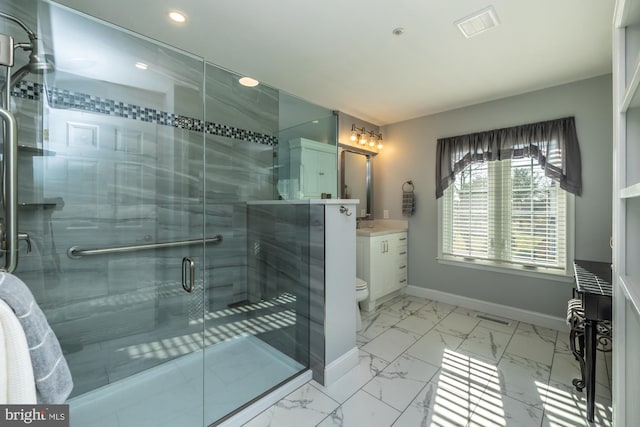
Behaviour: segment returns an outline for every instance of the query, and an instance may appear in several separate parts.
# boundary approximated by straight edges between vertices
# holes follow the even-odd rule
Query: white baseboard
[[[324,373],[324,386],[327,387],[358,365],[359,361],[359,350],[356,346],[326,366]]]
[[[245,424],[253,418],[308,382],[312,379],[312,372],[308,370],[294,379],[275,390],[263,398],[247,407],[242,411],[219,424],[220,427],[233,427]]]
[[[551,329],[568,332],[570,327],[566,324],[566,319],[545,314],[490,302],[475,299],[431,289],[410,285],[406,288],[406,294],[438,301],[453,305],[459,306],[497,316],[524,322]]]

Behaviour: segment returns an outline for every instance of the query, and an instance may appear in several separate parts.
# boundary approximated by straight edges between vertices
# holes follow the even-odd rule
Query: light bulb
[[[375,146],[375,142],[374,140],[370,140],[369,142],[369,146],[373,147]]]
[[[366,136],[365,135],[361,135],[360,139],[359,141],[361,145],[365,145],[367,142]]]
[[[384,147],[382,143],[378,143],[377,148],[380,150],[384,148],[382,147]]]
[[[352,132],[351,137],[350,135],[350,140],[355,142],[357,140],[357,136],[356,136],[355,132]]]
[[[185,14],[179,11],[173,10],[175,11],[170,11],[168,14],[169,18],[174,22],[181,24],[186,22],[187,18]]]

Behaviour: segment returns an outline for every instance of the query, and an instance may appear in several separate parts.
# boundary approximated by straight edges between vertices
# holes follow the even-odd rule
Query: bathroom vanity
[[[408,246],[407,221],[379,221],[375,220],[370,228],[364,227],[358,229],[356,238],[357,252],[356,275],[368,283],[370,295],[368,299],[361,303],[362,309],[368,312],[374,311],[377,305],[403,291],[407,284],[408,254]]]

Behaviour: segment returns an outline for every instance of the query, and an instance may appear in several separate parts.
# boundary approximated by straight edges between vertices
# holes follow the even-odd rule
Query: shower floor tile
[[[179,358],[70,400],[71,427],[102,427],[107,417],[117,416],[118,423],[110,426],[117,427],[142,427],[175,426],[179,419],[181,427],[203,425],[203,414],[208,425],[237,407],[302,370],[302,365],[288,358],[252,335],[224,342],[200,352]],[[204,388],[205,394],[205,407],[203,411],[201,395]],[[250,375],[260,369],[261,375]],[[204,379],[202,374],[203,362],[205,367]]]

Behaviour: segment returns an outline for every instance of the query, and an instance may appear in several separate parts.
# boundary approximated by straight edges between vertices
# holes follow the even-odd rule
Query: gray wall
[[[566,309],[566,300],[570,297],[573,284],[441,264],[437,262],[438,221],[435,194],[435,165],[436,143],[439,138],[575,115],[582,158],[583,196],[575,198],[575,258],[611,262],[609,239],[611,233],[612,155],[612,91],[611,75],[606,75],[573,83],[393,124],[381,128],[386,140],[384,152],[375,157],[374,196],[374,218],[383,218],[383,210],[390,210],[390,218],[401,218],[401,183],[410,179],[414,181],[416,194],[416,213],[409,221],[409,284],[556,316],[563,316]]]

